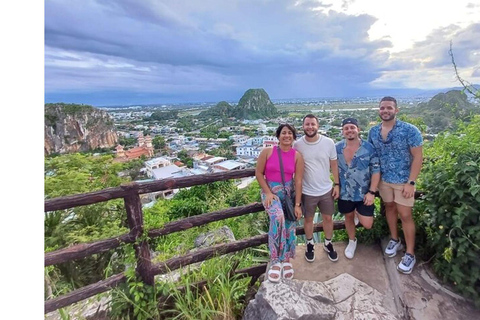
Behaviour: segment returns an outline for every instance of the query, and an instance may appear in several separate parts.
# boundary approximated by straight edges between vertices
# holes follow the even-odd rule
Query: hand
[[[373,205],[375,199],[375,195],[368,193],[366,193],[364,197],[364,204],[367,206]]]
[[[410,198],[414,196],[415,192],[415,186],[412,185],[408,183],[404,184],[404,187],[402,191],[402,195],[406,198]]]
[[[334,199],[338,199],[340,194],[339,187],[339,185],[335,185],[332,190],[332,195]]]
[[[279,200],[278,196],[270,192],[265,195],[265,199],[264,203],[266,208],[271,206],[274,200]]]
[[[295,206],[295,214],[297,218],[298,221],[302,216],[303,212],[302,213],[302,208],[298,206]]]

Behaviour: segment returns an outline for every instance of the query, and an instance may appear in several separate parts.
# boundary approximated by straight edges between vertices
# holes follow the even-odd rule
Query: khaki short
[[[333,215],[335,210],[334,205],[334,200],[332,196],[332,191],[330,191],[325,194],[320,196],[311,196],[302,194],[302,204],[304,208],[303,212],[305,217],[314,217],[315,213],[317,206],[321,214],[326,215]]]
[[[410,207],[414,206],[415,197],[405,198],[402,194],[404,184],[396,184],[388,183],[381,180],[378,186],[379,193],[383,201],[387,203],[392,202],[405,206]]]

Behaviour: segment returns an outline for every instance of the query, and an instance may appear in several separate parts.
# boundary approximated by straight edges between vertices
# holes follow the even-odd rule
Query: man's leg
[[[318,207],[322,215],[323,225],[323,230],[325,238],[323,248],[328,254],[329,259],[334,262],[338,260],[338,253],[334,250],[333,245],[331,241],[333,237],[333,220],[332,216],[334,212],[335,208],[334,204],[334,200],[330,191],[326,194],[321,196],[318,203]]]
[[[398,237],[398,220],[397,207],[396,203],[392,202],[387,202],[389,203],[384,203],[385,205],[386,214],[386,218],[390,233],[392,239],[396,240],[400,239]]]
[[[402,227],[404,234],[406,246],[406,252],[414,256],[415,236],[415,224],[413,219],[412,208],[400,204],[396,204],[397,209],[401,219]]]
[[[347,214],[345,214],[345,228],[346,228],[349,239],[348,244],[345,249],[344,253],[346,258],[351,259],[353,259],[355,252],[357,244],[357,240],[355,236],[355,234],[356,228],[354,219],[355,215],[355,210]]]
[[[356,229],[355,225],[354,220],[355,211],[353,211],[345,215],[345,227],[350,241],[351,240],[355,240],[355,235]]]
[[[405,274],[409,274],[411,273],[416,262],[416,259],[414,254],[415,238],[415,225],[412,214],[412,207],[404,205],[397,203],[397,209],[401,218],[404,235],[407,249],[406,248],[406,253],[397,267],[398,271]],[[406,203],[414,205],[412,199],[407,199]]]
[[[327,239],[331,240],[333,236],[333,222],[332,215],[324,214],[322,212],[323,229],[326,240]]]
[[[306,244],[305,259],[309,262],[313,262],[315,259],[314,251],[313,228],[313,223],[316,207],[316,197],[309,196],[305,195],[302,195],[302,204],[304,207],[304,227],[306,240]]]
[[[314,215],[310,216],[307,216],[307,214],[304,218],[304,225],[305,235],[306,239],[312,239],[313,237],[313,225]]]

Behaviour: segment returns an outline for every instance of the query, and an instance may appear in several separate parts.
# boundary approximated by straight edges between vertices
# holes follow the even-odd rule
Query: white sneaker
[[[397,270],[402,273],[405,274],[409,274],[411,273],[416,262],[416,257],[408,253],[406,253],[397,267]]]
[[[401,240],[396,241],[392,239],[391,238],[385,250],[385,254],[389,257],[393,257],[396,256],[397,252],[403,249],[403,245],[401,244]]]
[[[357,244],[357,238],[354,239],[356,240],[349,240],[349,242],[346,248],[344,253],[345,253],[346,258],[351,259],[353,259],[355,252]]]

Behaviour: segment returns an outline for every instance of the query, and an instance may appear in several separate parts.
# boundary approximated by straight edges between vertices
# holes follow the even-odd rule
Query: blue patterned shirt
[[[411,163],[413,159],[410,148],[422,146],[423,140],[420,132],[418,128],[412,124],[401,121],[397,119],[395,124],[391,131],[387,134],[387,139],[384,141],[381,135],[381,124],[375,126],[370,129],[368,137],[368,142],[372,143],[376,150],[380,160],[381,176],[382,181],[395,184],[402,184],[407,182],[410,174]]]
[[[342,140],[336,144],[337,158],[338,162],[340,186],[340,199],[351,201],[363,201],[364,196],[368,191],[370,187],[371,176],[376,173],[380,173],[380,166],[376,151],[373,145],[363,140],[360,141],[360,145],[353,158],[349,166],[346,162],[343,152],[343,150],[346,146],[346,141]]]

